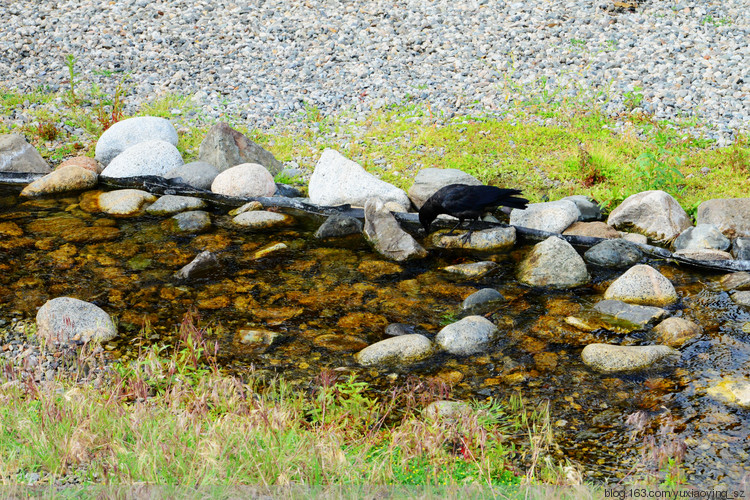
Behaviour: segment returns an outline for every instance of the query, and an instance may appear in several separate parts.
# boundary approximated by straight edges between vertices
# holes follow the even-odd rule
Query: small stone
[[[687,342],[701,335],[702,331],[701,327],[697,324],[691,321],[677,317],[672,317],[666,319],[657,325],[653,331],[656,335],[657,341],[662,344],[677,348],[682,346]]]
[[[505,299],[502,294],[493,288],[484,288],[472,294],[463,301],[462,305],[462,309],[465,310],[471,309],[477,307],[477,308],[491,303],[504,301]]]
[[[496,263],[489,261],[482,262],[458,264],[444,267],[443,270],[450,273],[462,275],[462,276],[475,278],[483,276],[487,274],[497,267]]]
[[[657,364],[673,364],[680,356],[679,351],[665,345],[641,346],[622,346],[606,344],[589,344],[583,350],[581,356],[584,364],[602,373],[633,372],[650,368]]]
[[[468,355],[484,351],[498,332],[497,328],[492,322],[481,316],[469,316],[460,320],[441,329],[435,338],[435,342],[444,350],[453,354],[460,355]]]

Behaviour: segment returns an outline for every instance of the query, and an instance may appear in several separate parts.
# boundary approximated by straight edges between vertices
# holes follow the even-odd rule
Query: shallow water
[[[555,434],[563,454],[584,468],[586,480],[617,482],[641,459],[642,440],[626,422],[628,416],[642,409],[650,418],[647,427],[659,446],[681,439],[688,443],[684,466],[690,483],[704,488],[737,487],[750,469],[750,412],[713,400],[705,391],[725,377],[741,380],[750,372],[750,312],[733,304],[718,285],[719,274],[704,274],[658,262],[650,263],[674,282],[682,301],[672,312],[703,325],[704,333],[681,348],[682,357],[678,365],[634,375],[600,375],[582,364],[579,352],[590,342],[652,344],[649,331],[625,335],[600,330],[590,333],[579,331],[562,321],[599,300],[614,272],[592,270],[593,285],[566,292],[532,289],[514,281],[514,270],[527,249],[522,247],[508,254],[485,255],[432,251],[429,258],[408,264],[391,263],[374,254],[359,235],[322,243],[311,236],[323,219],[296,214],[297,224],[284,230],[257,232],[234,227],[222,207],[212,212],[213,230],[200,236],[171,234],[163,217],[118,218],[91,212],[90,195],[20,201],[17,189],[0,187],[0,319],[33,318],[43,302],[58,296],[72,296],[95,303],[119,320],[120,339],[109,346],[117,356],[131,357],[142,344],[170,339],[186,311],[197,307],[204,323],[219,331],[219,358],[226,367],[242,374],[252,366],[305,384],[326,369],[353,370],[380,391],[410,376],[436,377],[454,384],[454,397],[504,399],[518,391],[532,404],[549,401]],[[387,323],[410,323],[429,336],[461,316],[461,301],[483,286],[497,288],[508,301],[488,316],[503,333],[488,353],[463,358],[440,354],[416,366],[395,371],[359,368],[351,355],[366,345],[383,339]],[[171,275],[205,249],[217,253],[224,269],[215,276],[187,284],[174,281]],[[447,265],[491,259],[499,264],[495,271],[477,280],[458,277],[440,270]],[[239,342],[248,329],[268,330],[277,336],[270,347]],[[256,252],[280,241],[289,248],[257,259]],[[147,321],[160,337],[143,340],[138,334]],[[658,430],[673,425],[674,433],[659,436]]]

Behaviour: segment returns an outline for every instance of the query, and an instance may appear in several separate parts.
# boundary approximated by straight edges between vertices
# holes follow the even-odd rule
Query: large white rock
[[[520,264],[518,270],[518,280],[530,286],[540,286],[561,289],[576,287],[589,282],[590,278],[585,262],[570,243],[556,236],[550,236],[545,240],[535,245]]]
[[[101,176],[118,178],[150,175],[159,176],[164,176],[170,171],[184,164],[180,153],[175,146],[167,142],[159,140],[151,140],[136,144],[128,148],[112,160],[102,172]]]
[[[118,215],[123,216],[140,214],[142,209],[151,203],[155,202],[158,197],[145,191],[133,189],[123,189],[102,193],[98,198],[99,207],[101,211],[113,215]]]
[[[587,345],[581,353],[583,363],[601,373],[632,372],[647,369],[659,363],[666,364],[673,364],[680,356],[680,352],[670,347],[662,345],[636,346],[623,346],[598,343]]]
[[[665,191],[653,190],[635,194],[627,198],[616,208],[612,211],[607,220],[607,224],[621,230],[632,230],[645,235],[658,242],[669,242],[692,225],[690,218],[675,199]]]
[[[696,217],[697,224],[713,224],[726,236],[730,238],[745,237],[750,236],[750,198],[737,198],[735,199],[714,199],[706,201],[700,204],[697,210]]]
[[[211,189],[214,193],[236,197],[267,197],[272,196],[276,191],[276,186],[272,175],[264,166],[254,163],[245,163],[229,168],[218,174],[212,183]]]
[[[96,305],[72,297],[59,297],[46,302],[39,310],[36,317],[37,335],[48,342],[63,343],[74,341],[108,341],[117,335],[116,327],[108,314]]]
[[[579,208],[573,201],[567,200],[559,200],[550,202],[529,204],[525,210],[516,209],[512,210],[510,216],[510,225],[524,227],[555,233],[561,233],[573,223],[577,221],[581,215]]]
[[[114,124],[103,133],[97,142],[95,152],[95,159],[107,166],[118,155],[133,145],[143,142],[155,140],[160,140],[176,146],[178,142],[178,135],[173,125],[165,118],[148,117],[135,117],[120,121]]]
[[[678,296],[673,284],[664,276],[655,269],[647,265],[639,264],[632,267],[610,285],[604,293],[604,298],[624,301],[630,303],[661,307],[670,305],[678,301]]]
[[[317,205],[332,206],[347,204],[363,208],[368,199],[373,198],[379,199],[386,204],[391,202],[397,205],[401,211],[408,211],[410,201],[406,193],[402,190],[377,178],[363,169],[359,164],[346,158],[335,150],[326,149],[321,156],[310,179],[308,188],[310,200]]]
[[[419,334],[407,334],[382,340],[365,348],[355,355],[358,362],[364,366],[391,365],[395,364],[400,365],[421,361],[429,357],[432,353],[434,349],[432,344],[429,339]]]
[[[475,353],[484,351],[495,336],[498,331],[497,327],[490,321],[482,316],[468,316],[456,322],[446,326],[439,332],[435,338],[435,342],[444,350],[456,355],[469,355]]]

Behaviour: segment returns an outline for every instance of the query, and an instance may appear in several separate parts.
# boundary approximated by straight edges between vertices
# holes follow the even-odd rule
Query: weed
[[[623,94],[624,98],[624,103],[626,107],[629,111],[639,108],[644,98],[641,87],[636,86],[631,90],[627,91]]]
[[[709,25],[715,27],[724,26],[732,24],[732,19],[728,17],[717,18],[710,15],[708,15],[703,17],[700,24],[704,26]]]
[[[124,79],[118,83],[111,99],[103,100],[96,110],[97,119],[101,127],[101,132],[105,131],[111,126],[124,118],[124,97],[125,93],[124,84]]]
[[[75,66],[78,59],[72,54],[68,54],[65,59],[65,62],[68,69],[69,77],[68,81],[69,85],[68,97],[71,104],[76,104],[80,101],[76,95],[76,87],[78,83],[78,79],[79,73],[76,71]]]

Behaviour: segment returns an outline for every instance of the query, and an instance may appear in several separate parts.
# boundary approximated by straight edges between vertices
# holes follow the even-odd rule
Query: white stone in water
[[[484,351],[495,336],[498,331],[497,327],[490,321],[482,316],[468,316],[443,328],[435,338],[435,342],[444,350],[456,355],[469,355],[475,353]]]
[[[146,204],[154,202],[157,198],[152,194],[145,191],[133,189],[123,189],[102,193],[98,198],[99,207],[103,212],[114,215],[131,215],[139,213]]]
[[[357,353],[355,357],[359,363],[365,366],[371,366],[414,363],[425,359],[432,355],[434,348],[431,341],[425,336],[418,334],[407,334],[383,340],[369,346]]]
[[[588,345],[583,349],[581,356],[584,364],[602,373],[630,372],[643,370],[662,362],[673,362],[680,358],[680,352],[670,347],[662,345],[638,346],[623,346],[597,343]]]
[[[604,299],[613,299],[636,304],[663,307],[677,302],[678,298],[677,292],[671,282],[655,269],[647,265],[638,264],[632,267],[610,285],[604,294]]]

